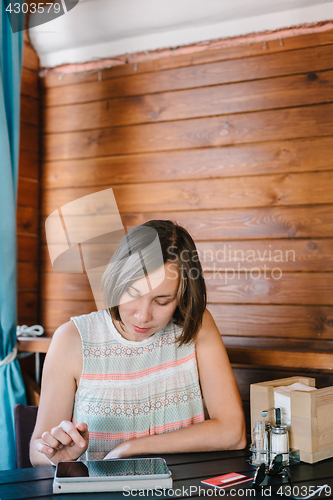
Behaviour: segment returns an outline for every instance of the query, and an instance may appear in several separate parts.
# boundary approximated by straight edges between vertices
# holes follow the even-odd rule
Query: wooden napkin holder
[[[333,457],[333,386],[313,391],[291,391],[291,423],[289,433],[290,446],[291,450],[300,450],[300,460],[309,463],[314,463],[328,458]],[[251,427],[253,431],[255,421],[274,422],[273,412],[269,412],[267,417],[262,417],[262,411],[274,407],[274,387],[287,386],[297,382],[313,387],[315,387],[315,379],[303,377],[291,377],[255,384],[251,384],[250,389]]]

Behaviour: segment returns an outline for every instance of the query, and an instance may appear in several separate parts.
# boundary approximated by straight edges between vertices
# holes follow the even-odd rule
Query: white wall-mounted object
[[[79,63],[118,56],[128,53],[134,53],[192,44],[204,41],[245,35],[251,33],[276,30],[309,23],[314,23],[333,19],[333,0],[175,0],[80,0],[77,6],[63,16],[29,30],[31,41],[39,56],[42,67],[54,67],[69,63]],[[32,19],[42,14],[31,14]]]

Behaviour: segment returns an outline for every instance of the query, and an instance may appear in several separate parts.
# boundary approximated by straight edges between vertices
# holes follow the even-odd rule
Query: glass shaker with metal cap
[[[281,412],[280,408],[275,408],[275,426],[271,426],[270,441],[270,459],[272,460],[276,454],[282,454],[283,459],[282,461],[283,465],[289,465],[289,438],[288,427],[281,424]]]

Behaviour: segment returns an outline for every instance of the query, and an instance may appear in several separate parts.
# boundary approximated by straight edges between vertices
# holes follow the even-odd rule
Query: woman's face
[[[172,317],[177,305],[177,295],[179,284],[179,273],[178,268],[175,264],[167,263],[164,266],[149,274],[148,278],[145,277],[133,283],[126,292],[122,295],[118,309],[123,325],[115,321],[115,325],[120,334],[128,340],[137,341],[141,341],[148,338],[152,335],[166,326]]]

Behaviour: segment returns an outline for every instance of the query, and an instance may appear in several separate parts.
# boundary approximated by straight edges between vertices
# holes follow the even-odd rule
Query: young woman
[[[238,388],[220,335],[211,315],[206,309],[206,291],[202,270],[194,242],[186,230],[170,221],[161,220],[148,222],[132,230],[123,238],[104,275],[101,285],[107,309],[71,319],[56,331],[44,363],[41,396],[37,420],[30,446],[30,462],[35,466],[82,458],[88,459],[117,458],[135,455],[207,451],[244,448],[246,444],[243,410]],[[204,419],[203,398],[210,418]]]

